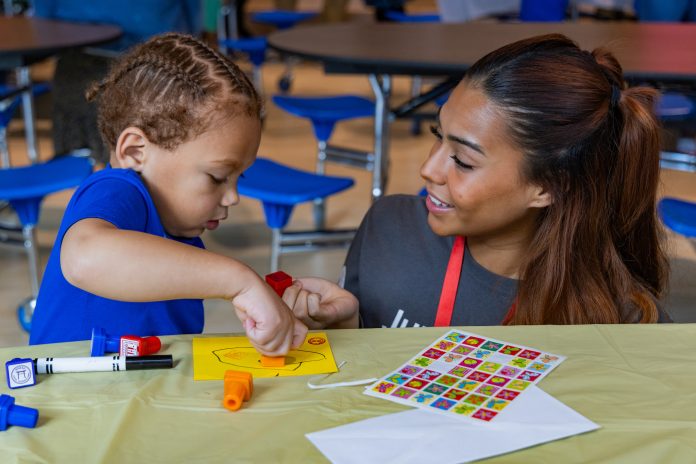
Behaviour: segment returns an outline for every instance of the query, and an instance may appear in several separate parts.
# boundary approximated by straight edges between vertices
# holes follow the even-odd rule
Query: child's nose
[[[239,197],[236,184],[225,191],[225,193],[222,198],[221,204],[226,207],[234,205],[239,202]]]

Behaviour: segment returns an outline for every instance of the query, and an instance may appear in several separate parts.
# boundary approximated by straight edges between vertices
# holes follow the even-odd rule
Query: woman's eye
[[[464,169],[471,170],[473,169],[473,166],[466,163],[465,163],[461,160],[454,154],[449,156],[455,163],[455,164]]]

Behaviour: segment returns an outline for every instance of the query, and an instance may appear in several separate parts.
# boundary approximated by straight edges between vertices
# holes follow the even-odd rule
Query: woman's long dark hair
[[[522,176],[529,182],[543,187],[553,195],[553,203],[540,213],[536,233],[527,257],[521,268],[517,307],[510,324],[553,324],[655,322],[658,318],[656,300],[662,296],[668,275],[668,265],[661,243],[661,230],[656,214],[656,200],[659,177],[660,128],[653,111],[657,91],[644,87],[626,87],[619,62],[607,50],[584,51],[564,35],[553,34],[530,38],[503,47],[487,55],[470,68],[465,78],[468,84],[483,91],[505,116],[510,137],[524,153]]]

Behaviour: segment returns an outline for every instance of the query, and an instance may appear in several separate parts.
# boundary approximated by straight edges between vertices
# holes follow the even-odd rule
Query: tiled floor
[[[231,210],[229,219],[217,230],[203,237],[209,249],[235,257],[250,264],[260,274],[268,273],[270,233],[265,226],[260,205],[254,200],[243,198],[240,204]],[[311,128],[308,123],[281,112],[269,102],[259,155],[309,170],[313,169],[315,149]],[[0,255],[0,347],[26,344],[27,337],[18,326],[16,318],[16,304],[30,293],[25,254],[21,249],[1,247]],[[392,157],[388,193],[416,193],[421,186],[418,170],[433,141],[426,131],[418,138],[410,135],[410,121],[398,121],[392,126]],[[665,304],[678,322],[696,321],[696,253],[685,239],[668,233],[673,268],[671,293]],[[332,165],[328,169],[328,173],[351,176],[356,179],[355,187],[328,200],[328,225],[335,227],[356,227],[369,205],[369,175],[364,171]],[[318,65],[303,63],[296,69],[292,92],[316,95],[348,91],[361,95],[372,96],[366,77],[326,76]],[[340,250],[306,254],[285,255],[281,261],[281,268],[293,275],[316,275],[337,279],[345,252]],[[64,192],[46,198],[39,227],[40,253],[45,263],[70,192]],[[365,119],[340,123],[331,142],[370,150],[372,142],[372,120]],[[230,304],[224,301],[207,301],[206,306],[206,332],[227,333],[241,330]],[[663,176],[664,194],[696,200],[696,174],[664,171]],[[27,163],[21,122],[15,120],[10,129],[11,152],[15,165]],[[38,122],[42,158],[51,157],[50,121],[41,118]],[[265,87],[268,93],[273,93],[283,66],[270,62],[264,69]],[[291,224],[292,229],[311,226],[311,210],[308,205],[296,208]],[[407,98],[410,80],[398,77],[395,81],[395,101]]]

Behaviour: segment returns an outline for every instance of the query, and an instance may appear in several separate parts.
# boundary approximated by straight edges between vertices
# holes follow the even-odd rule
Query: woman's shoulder
[[[427,211],[423,197],[414,195],[398,194],[383,196],[372,205],[368,214],[372,216],[377,216],[387,218],[402,218],[406,216],[410,218],[414,216],[427,217]]]

